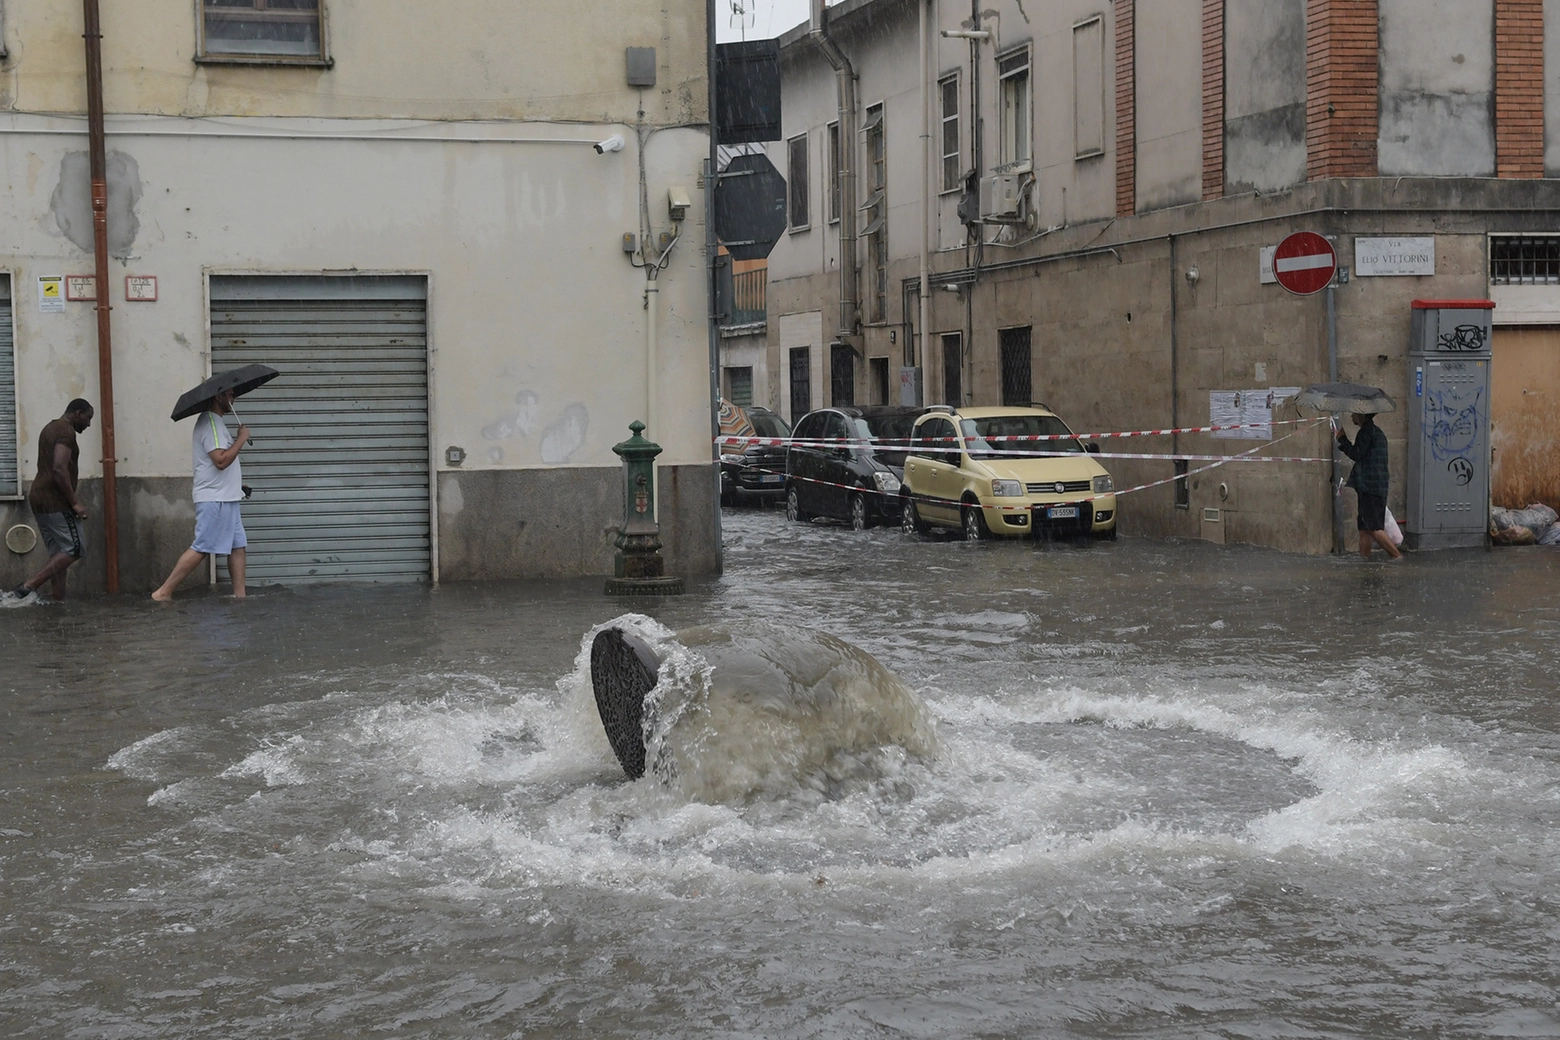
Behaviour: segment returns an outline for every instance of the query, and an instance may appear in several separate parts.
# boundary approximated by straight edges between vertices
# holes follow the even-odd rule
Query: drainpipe
[[[855,149],[856,145],[856,93],[855,74],[850,61],[828,34],[825,0],[812,0],[810,36],[816,43],[835,72],[837,84],[837,117],[840,127],[840,210],[839,231],[840,305],[838,340],[849,343],[856,333],[859,305],[857,294],[856,199]]]
[[[718,239],[714,213],[714,201],[718,180],[717,69],[716,0],[706,0],[706,64],[709,129],[709,154],[707,160],[704,197],[705,209],[705,256],[708,290],[708,342],[710,425],[713,476],[717,493],[710,501],[714,539],[715,573],[723,573],[722,516],[719,493],[719,425],[718,420],[719,370]]]
[[[108,261],[106,159],[101,53],[101,35],[98,0],[84,0],[84,31],[88,104],[90,179],[94,237],[97,333],[99,364],[99,390],[98,415],[103,456],[103,525],[105,537],[105,587],[108,594],[119,592],[117,484]]]
[[[922,201],[921,208],[921,236],[919,266],[919,322],[921,330],[919,364],[922,370],[921,383],[924,395],[929,338],[930,287],[929,282],[930,227],[932,203],[931,147],[932,121],[930,110],[928,18],[927,8],[934,0],[920,0],[918,7],[919,14],[920,78],[920,100],[922,123],[921,146]],[[911,358],[912,367],[917,364],[917,358]]]

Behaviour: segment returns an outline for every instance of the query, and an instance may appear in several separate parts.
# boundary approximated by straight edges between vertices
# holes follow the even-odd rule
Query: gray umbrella
[[[181,395],[171,415],[173,422],[198,414],[205,409],[206,402],[221,392],[232,390],[237,397],[245,394],[277,377],[280,372],[265,365],[252,364],[214,374],[196,387]]]
[[[1293,400],[1298,405],[1303,405],[1322,412],[1342,412],[1371,414],[1395,411],[1395,403],[1381,388],[1351,383],[1328,383],[1305,387]]]

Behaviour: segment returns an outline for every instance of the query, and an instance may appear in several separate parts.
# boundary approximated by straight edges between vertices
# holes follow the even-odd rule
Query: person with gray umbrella
[[[191,547],[182,554],[164,583],[151,596],[158,602],[170,602],[176,589],[208,555],[226,555],[235,598],[244,598],[247,539],[242,522],[241,501],[245,496],[239,454],[250,440],[248,427],[240,423],[236,434],[229,431],[225,417],[233,412],[233,398],[275,377],[276,371],[259,365],[217,374],[183,396],[171,416],[176,420],[196,413],[196,424],[192,435],[193,489],[196,516],[195,535]]]
[[[1369,560],[1373,544],[1382,546],[1392,560],[1401,559],[1402,555],[1385,531],[1386,501],[1389,488],[1388,445],[1385,434],[1375,423],[1375,414],[1395,410],[1395,402],[1378,387],[1349,383],[1329,383],[1305,387],[1295,398],[1296,404],[1324,412],[1349,413],[1359,432],[1351,442],[1344,431],[1338,429],[1334,420],[1338,450],[1355,463],[1345,484],[1355,490],[1357,498],[1357,526],[1359,533],[1359,551],[1362,558]]]
[[[1401,559],[1402,555],[1385,531],[1386,500],[1389,488],[1388,446],[1385,434],[1375,423],[1372,413],[1352,412],[1351,418],[1358,431],[1352,444],[1344,430],[1338,430],[1337,443],[1340,451],[1355,462],[1345,485],[1354,488],[1357,498],[1357,526],[1359,533],[1359,551],[1362,559],[1370,559],[1373,543],[1382,547],[1392,559]]]

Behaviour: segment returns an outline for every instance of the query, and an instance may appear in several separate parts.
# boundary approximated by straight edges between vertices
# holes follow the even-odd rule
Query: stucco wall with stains
[[[1227,0],[1225,7],[1225,193],[1280,190],[1305,182],[1307,172],[1306,127],[1306,41],[1304,0]]]
[[[1493,0],[1461,0],[1454,4],[1425,5],[1417,0],[1380,0],[1380,110],[1378,166],[1381,176],[1492,176],[1495,169],[1493,109],[1494,69]]]
[[[628,422],[653,416],[663,466],[710,469],[708,305],[703,259],[702,163],[706,157],[703,3],[613,4],[595,19],[579,5],[458,2],[440,6],[434,25],[424,5],[329,1],[332,69],[198,66],[191,62],[193,3],[150,0],[134,9],[105,4],[104,44],[118,471],[122,480],[189,479],[188,430],[167,420],[174,399],[209,371],[206,279],[221,273],[411,272],[428,276],[431,439],[442,470],[447,445],[465,449],[461,472],[578,471],[591,487],[620,464],[610,447],[628,435]],[[68,303],[63,313],[40,312],[34,287],[39,276],[92,273],[79,7],[10,6],[0,102],[0,173],[8,198],[0,213],[0,265],[13,279],[23,477],[32,477],[31,445],[40,427],[76,395],[98,400],[95,313],[92,303]],[[637,116],[641,92],[625,87],[623,46],[656,46],[659,85],[643,92],[645,189],[651,233],[671,232],[667,189],[683,186],[693,202],[659,282],[657,400],[648,402],[646,280],[621,249],[622,235],[641,228]],[[621,506],[570,519],[565,501],[555,515],[591,531],[588,552],[536,543],[551,573],[591,573],[603,566],[599,530]],[[713,570],[719,558],[709,518],[699,517],[679,555],[690,568]],[[156,275],[157,302],[125,302],[126,274]],[[102,474],[96,425],[82,438],[82,476]],[[474,560],[454,569],[465,577],[518,573]],[[598,154],[592,145],[616,133],[627,140],[622,151]]]

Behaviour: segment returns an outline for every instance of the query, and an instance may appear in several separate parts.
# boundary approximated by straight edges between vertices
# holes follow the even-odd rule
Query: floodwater
[[[785,522],[776,511],[726,512],[727,573],[670,602],[626,605],[603,598],[599,582],[267,590],[245,602],[193,595],[170,609],[103,600],[0,612],[0,1036],[53,1038],[450,1037],[1523,1037],[1560,1035],[1560,706],[1560,550],[1422,553],[1397,566],[1183,542],[975,545]],[[902,756],[861,782],[702,798],[652,778],[626,784],[590,715],[581,641],[631,605],[672,630],[713,623],[819,628],[869,650],[923,700],[937,728],[936,754]],[[740,769],[740,739],[715,752]]]

